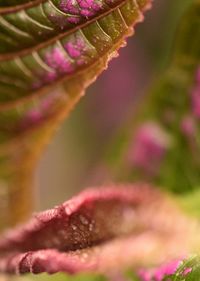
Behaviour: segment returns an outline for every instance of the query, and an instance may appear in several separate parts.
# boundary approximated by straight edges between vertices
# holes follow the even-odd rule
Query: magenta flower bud
[[[144,269],[140,269],[138,272],[138,276],[143,280],[141,281],[162,281],[163,279],[164,278],[169,275],[173,275],[177,270],[181,264],[182,262],[182,260],[176,260],[169,263],[161,265],[160,267],[148,270]]]
[[[169,148],[171,144],[171,140],[169,135],[156,123],[152,122],[148,122],[141,125],[141,127],[136,131],[131,148],[129,151],[128,158],[129,163],[134,167],[141,169],[144,172],[149,175],[155,175],[163,159],[166,152]]]

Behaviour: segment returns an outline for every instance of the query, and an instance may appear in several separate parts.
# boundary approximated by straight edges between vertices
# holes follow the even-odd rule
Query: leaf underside
[[[5,234],[0,240],[0,272],[13,274],[36,273],[46,272],[51,273],[61,272],[73,273],[89,271],[103,273],[111,271],[120,271],[126,268],[163,261],[172,257],[185,254],[188,250],[188,242],[191,236],[188,232],[188,225],[192,223],[181,215],[169,198],[149,186],[139,184],[134,186],[119,186],[88,190],[63,204],[52,209],[38,214],[27,224]],[[192,239],[196,237],[192,233]],[[176,242],[178,238],[180,243]],[[159,251],[162,247],[163,251]]]
[[[143,19],[143,12],[150,7],[150,0],[44,0],[21,1],[0,1],[0,188],[7,201],[0,213],[0,228],[15,224],[25,218],[30,213],[29,197],[32,202],[31,180],[38,158],[60,123],[64,120],[76,103],[83,95],[85,90],[107,66],[109,60],[117,54],[117,50],[125,44],[126,37],[132,34],[133,26]]]
[[[49,122],[61,120],[80,97],[84,90],[97,76],[107,66],[107,62],[115,55],[119,47],[123,45],[126,37],[131,34],[133,25],[142,20],[143,11],[150,7],[149,0],[85,0],[69,1],[63,0],[25,1],[0,1],[0,101],[0,144],[4,144],[19,137],[36,128],[41,129]],[[58,82],[64,82],[64,90],[51,88],[52,84],[56,86]]]

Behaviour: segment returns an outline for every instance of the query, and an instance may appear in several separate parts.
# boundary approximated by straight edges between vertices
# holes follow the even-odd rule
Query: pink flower
[[[185,136],[189,139],[193,139],[194,135],[195,137],[196,132],[196,128],[195,124],[196,125],[194,120],[192,116],[188,115],[186,116],[184,116],[184,117],[181,124],[181,130]]]
[[[175,273],[181,264],[182,262],[182,260],[176,260],[169,263],[165,264],[164,264],[157,268],[149,270],[144,269],[140,269],[138,272],[138,276],[143,280],[141,281],[162,281],[163,279],[164,278]]]
[[[155,271],[154,276],[155,281],[162,281],[162,280],[165,276],[174,274],[180,265],[182,261],[178,260],[174,261],[173,261],[167,264],[162,266]]]
[[[153,122],[149,122],[143,124],[136,132],[135,136],[134,136],[132,145],[128,152],[128,160],[131,165],[140,169],[149,175],[155,175],[167,150],[171,146],[171,141],[169,135],[157,124]]]

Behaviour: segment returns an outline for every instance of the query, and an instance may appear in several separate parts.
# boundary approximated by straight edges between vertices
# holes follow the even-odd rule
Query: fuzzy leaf
[[[132,27],[136,22],[141,21],[143,10],[149,7],[149,0],[119,0],[100,0],[70,1],[60,0],[36,1],[20,1],[18,6],[0,8],[0,90],[1,94],[0,99],[1,112],[0,117],[0,141],[6,141],[12,137],[40,125],[65,109],[72,96],[79,97],[82,91],[105,67],[110,58],[116,55],[116,50],[124,44],[124,39],[132,33]],[[64,93],[49,92],[49,86],[60,81],[65,81],[66,88]]]
[[[53,209],[36,215],[29,223],[5,234],[0,241],[0,272],[15,273],[39,273],[44,272],[55,273],[60,271],[70,273],[84,272],[86,271],[103,273],[113,272],[114,271],[119,272],[125,268],[139,265],[152,264],[174,257],[179,257],[188,253],[191,248],[191,238],[194,245],[196,240],[197,226],[195,222],[191,222],[178,211],[169,198],[163,196],[161,193],[149,186],[140,184],[133,186],[104,188],[97,190],[87,190],[76,197]]]
[[[85,90],[107,66],[109,60],[117,54],[117,50],[125,44],[126,37],[132,34],[133,26],[143,19],[143,12],[150,7],[151,0],[45,0],[14,0],[8,1],[0,0],[0,129],[0,198],[4,203],[0,209],[0,228],[17,223],[22,220],[30,213],[32,198],[32,179],[37,160],[45,146],[58,126],[66,117],[79,99],[83,96]]]

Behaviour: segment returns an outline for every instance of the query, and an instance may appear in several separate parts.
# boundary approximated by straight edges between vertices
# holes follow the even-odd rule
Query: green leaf
[[[195,189],[188,193],[184,194],[180,196],[177,196],[177,204],[179,204],[182,209],[189,215],[193,216],[194,217],[200,218],[200,207],[199,209],[200,203],[200,189],[198,185]]]
[[[143,9],[147,6],[148,0],[140,0],[136,1],[130,0],[91,0],[79,1],[52,0],[48,1],[28,1],[23,5],[0,9],[0,37],[1,41],[0,48],[0,106],[1,110],[0,119],[0,143],[8,140],[35,126],[39,127],[43,122],[53,117],[66,108],[71,98],[78,99],[86,86],[91,83],[106,66],[111,57],[115,56],[118,48],[123,45],[126,37],[132,33],[132,26],[141,19]],[[59,93],[51,92],[49,86],[57,84],[59,82],[65,82],[65,92]]]
[[[31,0],[10,0],[8,1],[4,0],[0,0],[0,8],[8,6],[17,5],[21,5],[19,4],[31,2]]]
[[[107,279],[105,276],[92,273],[90,274],[77,274],[73,276],[68,275],[63,273],[59,273],[51,276],[52,275],[44,274],[40,274],[39,276],[39,280],[42,281],[78,281],[106,281]],[[38,277],[33,275],[30,275],[31,280],[36,281],[34,280],[38,280]]]
[[[194,256],[196,257],[192,257],[189,259],[187,259],[184,261],[183,262],[174,275],[166,277],[161,281],[166,281],[170,279],[172,281],[195,281],[200,280],[200,260],[198,256]]]
[[[21,221],[32,205],[32,194],[31,183],[37,160],[43,149],[58,126],[66,117],[79,99],[83,96],[85,90],[107,66],[109,60],[117,55],[117,50],[125,44],[125,38],[133,33],[133,26],[143,19],[143,13],[150,5],[150,0],[38,0],[4,1],[0,0],[0,124],[0,190],[2,191],[3,201],[7,202],[0,212],[0,227]]]
[[[200,163],[199,159],[200,147],[199,137],[200,135],[199,118],[194,111],[194,103],[193,99],[194,91],[199,91],[199,82],[200,48],[199,44],[200,34],[200,5],[199,1],[190,1],[189,7],[183,15],[174,38],[173,51],[170,57],[171,60],[165,71],[158,77],[156,77],[156,81],[142,102],[141,107],[126,127],[124,131],[118,134],[122,144],[110,145],[114,147],[118,146],[118,152],[114,151],[110,158],[114,167],[113,171],[116,175],[120,174],[120,180],[144,180],[144,179],[152,181],[156,184],[168,188],[174,192],[181,193],[190,191],[199,185],[200,177]],[[125,171],[123,175],[121,171]]]
[[[8,280],[15,281],[38,281],[36,280],[45,281],[106,281],[107,279],[105,276],[96,274],[79,274],[73,275],[73,276],[62,273],[58,273],[53,275],[49,275],[44,273],[45,274],[40,274],[36,276],[37,275],[27,274],[24,278],[23,276],[17,277],[13,276]]]

